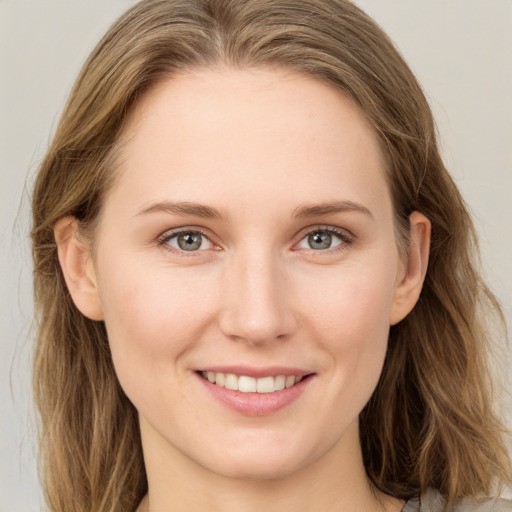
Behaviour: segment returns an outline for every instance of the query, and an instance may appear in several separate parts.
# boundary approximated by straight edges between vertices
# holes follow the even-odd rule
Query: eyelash
[[[317,226],[313,228],[309,228],[301,233],[300,240],[294,246],[301,242],[308,236],[319,233],[334,235],[340,240],[340,244],[332,248],[322,250],[306,249],[315,255],[330,254],[343,251],[354,242],[354,236],[345,230],[331,226]],[[182,256],[189,257],[193,257],[206,250],[188,251],[177,249],[169,245],[168,242],[181,234],[198,234],[206,238],[215,246],[215,244],[203,229],[194,227],[195,228],[181,229],[165,233],[159,237],[157,241],[159,246],[173,253],[178,253]]]
[[[332,254],[346,250],[354,241],[354,236],[345,230],[331,226],[318,226],[312,229],[308,228],[307,231],[302,233],[298,244],[311,235],[319,233],[337,236],[336,237],[341,241],[338,245],[324,250],[315,250],[311,248],[305,249],[311,252],[314,256],[320,256],[323,254]]]
[[[207,239],[215,246],[214,242],[211,241],[211,237],[203,230],[199,228],[193,227],[194,228],[179,229],[175,231],[167,232],[160,236],[157,241],[159,246],[168,251],[175,254],[177,253],[181,256],[188,257],[192,257],[197,256],[197,254],[202,252],[205,250],[193,251],[187,251],[174,248],[167,243],[172,239],[179,236],[181,234],[199,234]]]

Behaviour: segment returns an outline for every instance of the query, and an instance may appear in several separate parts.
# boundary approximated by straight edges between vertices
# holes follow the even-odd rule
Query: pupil
[[[308,237],[308,243],[312,249],[328,249],[331,245],[332,240],[332,236],[328,233],[322,233],[318,232]]]
[[[187,251],[191,251],[199,249],[201,245],[201,234],[186,233],[178,236],[178,244],[181,249]]]

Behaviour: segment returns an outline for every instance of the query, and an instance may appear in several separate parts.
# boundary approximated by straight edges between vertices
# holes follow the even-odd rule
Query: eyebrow
[[[202,218],[224,220],[228,217],[216,208],[192,202],[180,202],[162,201],[150,205],[136,214],[136,216],[159,212],[181,215],[190,215]],[[317,204],[305,204],[300,206],[295,209],[292,215],[295,218],[307,218],[323,216],[339,213],[359,212],[374,218],[370,210],[361,204],[350,201],[335,201]]]
[[[226,216],[218,209],[208,206],[191,202],[178,202],[162,201],[160,202],[154,203],[138,212],[136,216],[159,212],[181,215],[190,215],[203,218],[216,219],[226,219]]]
[[[295,209],[293,214],[295,218],[306,218],[322,216],[338,213],[360,212],[373,218],[374,217],[370,210],[364,206],[358,203],[350,201],[336,201],[332,202],[328,202],[319,204],[308,204],[302,205]]]

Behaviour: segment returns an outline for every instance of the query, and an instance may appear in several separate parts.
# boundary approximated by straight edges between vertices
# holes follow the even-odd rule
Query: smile
[[[201,372],[200,375],[211,383],[229,390],[245,393],[272,393],[290,388],[299,383],[303,378],[303,376],[288,375],[268,376],[257,378],[244,375],[238,375],[231,373],[209,372]]]
[[[238,365],[236,366],[218,366],[199,369],[194,372],[202,388],[219,403],[238,413],[248,416],[263,416],[272,414],[290,405],[306,393],[308,389],[313,389],[317,374],[304,369],[287,366],[275,366],[259,367]]]

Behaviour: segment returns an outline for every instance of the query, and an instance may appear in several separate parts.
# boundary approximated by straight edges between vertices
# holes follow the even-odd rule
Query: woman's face
[[[358,452],[358,416],[378,382],[386,351],[389,326],[402,318],[397,297],[406,271],[400,259],[394,233],[392,205],[377,137],[350,100],[319,81],[286,71],[214,69],[189,72],[160,83],[140,100],[126,128],[118,178],[105,203],[96,234],[94,276],[120,384],[139,412],[146,456],[164,460],[173,457],[226,476],[265,478],[283,476],[334,454],[353,458]]]

